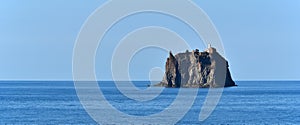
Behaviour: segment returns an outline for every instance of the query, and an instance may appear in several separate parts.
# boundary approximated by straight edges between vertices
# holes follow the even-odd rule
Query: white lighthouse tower
[[[211,53],[217,52],[215,51],[217,50],[210,45],[212,44],[208,44],[208,48],[207,48],[206,52]]]

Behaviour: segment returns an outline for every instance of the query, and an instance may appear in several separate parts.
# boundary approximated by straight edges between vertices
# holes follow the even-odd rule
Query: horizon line
[[[64,79],[0,79],[0,82],[13,81],[31,81],[35,82],[36,80],[36,82],[41,81],[51,81],[58,82],[63,81],[61,82],[66,81],[73,81],[86,82],[95,81],[93,80],[80,80]],[[244,82],[248,81],[252,82],[253,81],[253,82],[258,81],[300,81],[300,78],[299,80],[295,79],[277,79],[273,80],[269,79],[263,79],[261,80],[257,79],[255,80],[233,80],[236,82]],[[98,82],[114,81],[123,82],[129,82],[126,80],[95,80]],[[150,81],[148,80],[130,80],[133,81]],[[157,81],[152,81],[155,82],[160,82],[161,80]]]

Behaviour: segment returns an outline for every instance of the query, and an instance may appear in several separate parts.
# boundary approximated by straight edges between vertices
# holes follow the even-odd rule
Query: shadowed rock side
[[[228,62],[217,52],[215,48],[210,47],[205,51],[200,53],[198,49],[191,52],[186,51],[185,53],[181,53],[174,55],[170,52],[169,56],[166,62],[165,69],[165,74],[163,80],[156,86],[175,87],[198,87],[202,88],[213,87],[213,88],[222,87],[236,86],[234,81],[232,80],[230,72],[228,66],[229,68]]]

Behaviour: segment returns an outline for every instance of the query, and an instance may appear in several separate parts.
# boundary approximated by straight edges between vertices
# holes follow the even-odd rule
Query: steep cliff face
[[[178,62],[175,57],[174,57],[172,53],[170,53],[169,56],[169,58],[167,58],[165,69],[165,75],[167,83],[167,87],[180,87],[181,79],[181,77],[178,66]]]
[[[191,52],[186,51],[185,53],[181,53],[174,55],[170,52],[169,56],[166,62],[165,69],[165,75],[162,81],[158,85],[162,86],[171,87],[199,87],[203,88],[208,87],[222,87],[235,86],[235,84],[231,77],[230,72],[228,68],[228,62],[218,53],[217,53],[216,49],[211,47],[205,51],[200,53],[198,49]]]

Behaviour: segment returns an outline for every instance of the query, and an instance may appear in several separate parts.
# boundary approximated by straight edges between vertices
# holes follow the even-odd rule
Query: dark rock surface
[[[210,47],[205,51],[200,53],[198,49],[191,52],[186,51],[185,53],[179,53],[174,56],[170,51],[169,56],[166,62],[165,69],[165,74],[163,80],[156,86],[175,87],[198,87],[202,88],[213,87],[211,88],[223,87],[236,86],[234,81],[232,80],[230,72],[228,67],[229,67],[228,63],[225,58],[224,58],[217,52],[215,48]]]

